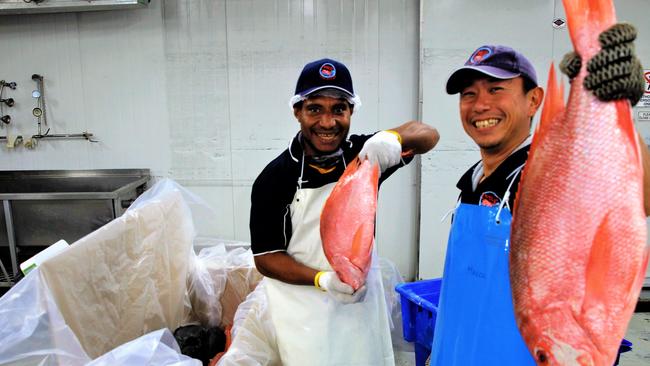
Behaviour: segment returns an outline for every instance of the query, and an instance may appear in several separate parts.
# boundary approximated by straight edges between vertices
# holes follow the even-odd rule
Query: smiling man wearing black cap
[[[378,164],[381,172],[380,183],[411,159],[413,154],[422,154],[433,148],[440,137],[435,129],[423,123],[412,121],[391,129],[367,135],[348,135],[352,114],[360,108],[361,100],[354,90],[350,72],[344,64],[332,59],[321,59],[305,65],[298,79],[290,105],[300,128],[287,149],[267,165],[255,181],[252,190],[250,219],[251,245],[257,269],[265,276],[262,287],[269,304],[268,309],[275,334],[273,348],[277,349],[281,365],[329,365],[333,364],[390,365],[394,363],[389,329],[381,283],[368,277],[366,284],[356,291],[339,279],[324,256],[320,234],[320,213],[329,194],[349,163],[358,156]],[[402,152],[410,152],[412,156],[402,159]]]

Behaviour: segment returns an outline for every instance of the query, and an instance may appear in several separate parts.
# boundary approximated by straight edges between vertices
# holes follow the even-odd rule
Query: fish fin
[[[603,219],[595,233],[585,271],[585,283],[584,296],[581,313],[593,318],[604,319],[613,314],[607,314],[614,308],[612,304],[623,302],[623,308],[617,311],[631,314],[636,303],[644,280],[647,261],[648,250],[647,246],[641,247],[642,253],[630,251],[630,247],[621,242],[621,231],[627,228],[621,228],[621,216],[625,218],[635,216],[633,212],[624,208],[618,208],[609,212]],[[591,322],[587,321],[583,324],[585,331],[589,333],[592,340],[601,348],[614,338],[616,342],[624,336],[624,327],[621,334],[615,334],[618,329],[609,323],[604,329],[601,325],[593,328]],[[621,258],[626,258],[625,262]]]
[[[634,148],[635,153],[639,166],[643,165],[642,164],[642,160],[639,143],[631,114],[631,110],[629,102],[626,100],[617,100],[615,102],[617,113],[617,122],[619,126],[624,133],[629,139],[631,144]]]
[[[353,161],[348,164],[347,165],[343,175],[344,175],[348,176],[353,174],[358,170],[362,163],[362,162],[358,157],[354,159],[353,160]]]
[[[553,120],[563,114],[565,109],[563,90],[563,85],[558,83],[554,65],[555,64],[551,63],[549,73],[547,88],[547,92],[545,97],[540,120],[535,130],[529,153],[528,161],[533,161],[535,153],[539,144],[544,140],[544,136],[549,130]],[[522,184],[516,193],[513,212],[516,211],[519,204],[519,198],[524,188]],[[520,181],[524,182],[527,170],[525,166]]]
[[[586,268],[586,282],[585,297],[601,298],[606,298],[609,289],[606,285],[608,276],[610,276],[609,269],[618,267],[611,262],[615,260],[612,256],[611,244],[617,242],[614,232],[610,227],[610,214],[608,214],[600,224],[595,234]],[[585,298],[585,301],[589,300]]]
[[[616,17],[613,0],[563,0],[569,30],[571,39],[577,53],[586,58],[590,58],[594,55],[585,55],[585,51],[590,47],[598,44],[597,38],[600,33],[612,25],[616,22]]]
[[[551,124],[551,121],[563,113],[565,109],[563,91],[563,87],[559,85],[555,70],[554,64],[551,62],[547,85],[547,94],[545,98],[541,115],[540,121],[536,129],[535,137],[531,148],[537,144],[548,130]]]
[[[367,258],[369,254],[372,247],[372,236],[373,228],[368,228],[368,224],[361,224],[357,229],[353,237],[351,248],[351,252],[350,259],[356,266],[360,267],[357,259]],[[370,240],[368,240],[368,234],[370,234]]]

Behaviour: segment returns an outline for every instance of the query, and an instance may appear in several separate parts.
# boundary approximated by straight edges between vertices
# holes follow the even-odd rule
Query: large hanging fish
[[[378,165],[373,165],[367,160],[362,161],[356,159],[348,165],[344,173],[336,184],[325,204],[320,219],[320,230],[324,253],[330,264],[341,280],[356,290],[364,284],[370,266],[372,249],[374,240],[374,229],[378,187],[379,171]]]
[[[522,336],[539,365],[612,365],[632,314],[641,288],[648,259],[643,195],[641,155],[628,101],[601,102],[583,86],[587,63],[600,49],[597,36],[616,22],[612,0],[564,0],[570,34],[575,49],[583,61],[581,70],[572,82],[569,100],[566,107],[552,67],[542,118],[532,144],[518,194],[511,236],[510,273],[516,319]]]

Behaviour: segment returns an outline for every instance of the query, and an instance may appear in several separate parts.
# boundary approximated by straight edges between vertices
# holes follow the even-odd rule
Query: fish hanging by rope
[[[643,173],[641,156],[629,101],[624,99],[604,103],[582,85],[588,73],[586,61],[571,82],[570,94],[566,107],[552,64],[542,117],[533,140],[516,199],[511,238],[510,273],[515,315],[522,336],[538,365],[596,365],[609,366],[613,364],[642,287],[648,256],[646,225],[643,203]],[[615,9],[611,0],[564,0],[569,31],[576,52],[582,60],[589,61],[604,47],[599,41],[598,35],[616,23]]]

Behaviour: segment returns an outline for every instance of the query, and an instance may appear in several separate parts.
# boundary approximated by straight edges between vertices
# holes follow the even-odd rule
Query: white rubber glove
[[[372,163],[378,163],[382,173],[386,171],[389,168],[398,164],[401,160],[402,148],[399,135],[396,132],[380,131],[366,141],[359,154],[359,159],[367,159]]]
[[[334,271],[323,271],[318,276],[318,287],[322,290],[326,291],[336,300],[341,303],[348,304],[359,302],[364,298],[366,291],[366,286],[364,285],[355,292],[352,287],[347,284],[342,282],[338,277]]]

